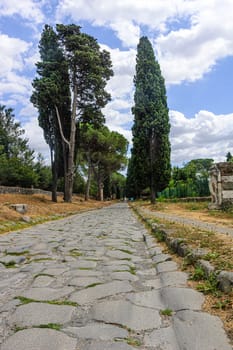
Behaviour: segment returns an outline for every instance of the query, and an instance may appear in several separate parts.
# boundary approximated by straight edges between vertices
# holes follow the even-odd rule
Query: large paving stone
[[[113,324],[118,324],[130,328],[134,330],[139,331],[150,329],[157,328],[161,325],[161,320],[158,311],[147,308],[141,307],[134,305],[129,302],[125,301],[108,301],[97,304],[93,307],[92,311],[94,319],[100,321]]]
[[[210,350],[232,350],[223,328],[222,323],[219,318],[205,313],[186,310],[177,313],[174,317],[174,328],[180,349],[197,350],[197,349]]]
[[[159,274],[160,273],[165,272],[170,272],[178,270],[176,269],[178,268],[176,263],[172,261],[164,261],[166,262],[162,262],[157,265],[156,268]]]
[[[131,350],[136,349],[136,348],[129,345],[125,343],[119,342],[114,342],[116,343],[110,342],[92,342],[92,343],[86,346],[84,350]]]
[[[82,260],[78,260],[76,263],[76,267],[79,268],[95,269],[97,265],[97,262],[96,261]]]
[[[50,285],[55,279],[55,278],[48,276],[42,275],[35,278],[35,279],[32,285],[34,287],[46,287]]]
[[[72,287],[65,287],[56,289],[47,287],[43,287],[45,288],[31,288],[21,293],[21,296],[32,299],[42,301],[57,300],[65,297],[71,294],[74,290],[74,288]]]
[[[139,280],[139,278],[133,274],[129,272],[125,271],[126,272],[121,271],[123,272],[113,272],[111,276],[112,278],[113,279],[120,280],[137,281]]]
[[[116,338],[125,338],[128,336],[128,332],[124,329],[116,326],[105,324],[99,323],[95,323],[97,324],[92,324],[82,327],[69,327],[65,329],[63,329],[63,331],[69,334],[75,335],[78,338],[91,339],[95,339],[100,341],[113,340]]]
[[[43,270],[43,273],[46,274],[53,276],[59,276],[69,270],[67,269],[69,268],[65,268],[55,267],[53,268],[47,268]]]
[[[5,265],[8,265],[12,263],[13,264],[19,264],[25,261],[26,259],[26,257],[24,256],[11,255],[7,255],[5,256],[0,258],[0,262]]]
[[[137,271],[137,275],[144,276],[155,276],[157,273],[155,268],[151,268],[149,269],[141,270]]]
[[[100,277],[104,274],[100,271],[92,270],[72,269],[71,270],[65,273],[64,276],[67,277]]]
[[[105,265],[104,267],[105,271],[109,271],[110,273],[115,272],[120,270],[121,271],[127,271],[125,272],[129,271],[129,267],[126,265],[121,264],[123,265],[108,265],[110,266]]]
[[[148,291],[136,293],[132,293],[127,296],[128,301],[129,300],[136,305],[159,310],[164,309],[164,305],[161,298],[160,291],[158,290],[151,290],[153,291]]]
[[[81,290],[72,294],[69,298],[69,300],[76,302],[81,305],[86,304],[105,297],[115,295],[121,293],[125,293],[130,292],[133,290],[132,286],[127,282],[129,281],[112,281],[114,282],[107,283],[93,287]]]
[[[10,322],[19,327],[25,327],[53,323],[60,324],[64,324],[71,321],[72,317],[76,310],[76,308],[72,306],[62,305],[54,305],[43,303],[31,303],[19,306],[11,317]]]
[[[152,333],[145,335],[144,339],[144,343],[146,347],[152,347],[156,349],[169,350],[181,350],[177,343],[176,336],[172,327],[165,327],[167,328],[162,328],[154,330]],[[200,350],[202,349],[197,349]]]
[[[152,289],[160,289],[162,287],[160,279],[151,279],[153,280],[148,280],[143,283],[144,286],[149,287]]]
[[[71,279],[70,279],[68,283],[69,286],[85,287],[98,283],[103,283],[100,279],[93,277],[76,277]]]
[[[107,253],[107,257],[108,255],[109,257],[122,260],[123,259],[128,259],[132,260],[132,254],[130,254],[117,250],[111,250]]]
[[[182,286],[186,286],[188,277],[186,273],[178,271],[174,271],[176,272],[165,272],[161,274],[160,275],[161,283],[164,287],[167,286],[178,286],[176,287]]]
[[[200,293],[192,289],[187,288],[167,287],[169,288],[164,288],[160,290],[161,295],[165,308],[169,308],[175,311],[187,309],[196,310],[201,310],[201,307],[204,301],[204,296]]]
[[[159,263],[169,261],[171,261],[171,256],[167,254],[159,254],[152,257],[153,262],[158,264]]]
[[[3,345],[2,344],[1,350],[61,350],[76,350],[77,340],[68,336],[65,334],[54,330],[48,329],[42,329],[37,328],[33,329],[29,329],[17,332],[13,336],[9,337]]]

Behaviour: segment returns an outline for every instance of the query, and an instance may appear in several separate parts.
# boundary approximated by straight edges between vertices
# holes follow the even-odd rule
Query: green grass
[[[12,268],[16,267],[15,264],[16,266],[16,262],[12,260],[13,261],[5,262],[0,262],[7,268]]]
[[[92,288],[99,285],[104,284],[100,282],[96,282],[98,283],[93,283],[85,287],[85,289]]]
[[[19,256],[27,254],[31,253],[27,250],[20,252],[7,252],[7,249],[4,253],[11,256]]]
[[[193,273],[191,274],[190,279],[190,280],[199,281],[204,279],[205,277],[205,272],[201,266],[196,266]]]
[[[222,295],[221,294],[221,293],[218,289],[218,282],[215,274],[213,272],[208,278],[201,283],[197,285],[197,290],[202,292],[205,294],[213,294],[216,296]]]
[[[215,303],[212,307],[213,308],[217,309],[224,310],[231,307],[231,300],[227,299],[223,299],[225,300],[220,300]]]
[[[142,342],[138,339],[131,337],[127,337],[129,338],[125,338],[126,341],[128,345],[134,346],[138,347],[142,345]]]
[[[166,316],[172,316],[173,311],[171,309],[167,308],[165,309],[160,311],[160,314]]]
[[[133,266],[129,266],[129,271],[132,275],[136,275],[136,268]]]
[[[53,305],[59,305],[76,306],[74,307],[78,306],[78,303],[67,300],[48,300],[44,301],[28,298],[22,296],[18,296],[14,298],[20,300],[21,304],[21,305],[25,305],[31,303],[45,303]]]
[[[38,326],[34,326],[34,328],[46,328],[56,330],[58,331],[61,330],[62,326],[61,324],[51,323],[47,323],[49,324],[42,324]]]
[[[77,257],[84,255],[75,248],[71,250],[70,251],[70,256]]]
[[[31,260],[34,262],[48,261],[51,261],[55,259],[52,258],[38,258],[36,259]]]

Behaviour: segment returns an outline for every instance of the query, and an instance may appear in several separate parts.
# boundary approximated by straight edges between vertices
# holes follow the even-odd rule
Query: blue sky
[[[136,48],[141,35],[147,35],[152,44],[166,83],[171,129],[170,137],[172,149],[171,157],[173,165],[180,165],[192,159],[201,158],[212,158],[216,161],[224,161],[226,153],[233,150],[233,23],[232,19],[233,7],[233,0],[117,0],[113,2],[106,0],[0,0],[0,103],[13,108],[17,119],[25,130],[31,146],[37,152],[48,155],[48,148],[43,139],[43,134],[37,123],[37,111],[30,103],[31,83],[35,75],[35,62],[39,61],[38,44],[44,24],[54,25],[58,23],[81,25],[83,31],[95,37],[102,47],[110,51],[115,75],[110,81],[107,87],[112,96],[112,100],[104,110],[107,124],[111,129],[122,133],[131,141],[131,127],[133,119],[130,111],[133,104],[133,79],[135,67]]]

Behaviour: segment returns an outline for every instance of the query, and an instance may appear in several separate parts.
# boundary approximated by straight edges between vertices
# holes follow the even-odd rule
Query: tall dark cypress
[[[135,103],[132,112],[134,116],[134,123],[132,128],[133,138],[133,143],[132,154],[128,170],[128,186],[130,195],[139,197],[142,191],[148,187],[150,187],[151,201],[155,203],[156,193],[166,187],[169,181],[171,168],[170,163],[170,150],[169,133],[170,129],[165,84],[161,72],[159,64],[155,58],[154,52],[151,44],[147,37],[141,37],[137,48],[136,69],[136,74],[134,78],[135,89],[134,100]]]
[[[66,160],[66,156],[67,150],[63,147],[55,109],[55,100],[60,112],[64,135],[68,138],[69,136],[70,124],[70,103],[71,99],[70,94],[68,67],[59,44],[57,35],[51,26],[45,24],[41,37],[39,46],[40,58],[41,60],[36,64],[38,76],[34,79],[32,84],[34,89],[31,97],[31,101],[38,110],[38,119],[40,127],[43,129],[45,141],[50,146],[51,164],[53,181],[52,182],[52,200],[57,202],[57,185],[58,179],[64,176],[67,161]]]

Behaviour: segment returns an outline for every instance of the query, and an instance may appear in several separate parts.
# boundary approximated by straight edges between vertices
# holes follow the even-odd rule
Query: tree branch
[[[59,128],[62,139],[68,146],[70,150],[70,143],[65,137],[63,133],[61,122],[60,117],[59,111],[56,105],[55,104],[55,108],[58,121]]]

